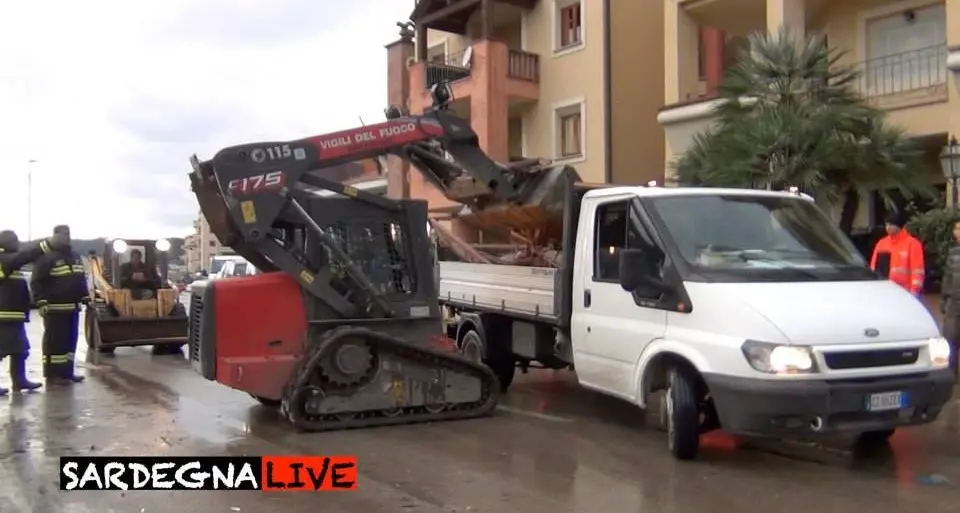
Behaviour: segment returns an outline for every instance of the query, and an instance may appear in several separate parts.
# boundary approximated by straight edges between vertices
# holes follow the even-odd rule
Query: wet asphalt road
[[[862,455],[851,453],[847,439],[820,443],[737,441],[722,434],[707,437],[702,457],[696,462],[675,462],[667,453],[664,434],[632,406],[577,388],[568,373],[534,372],[520,378],[493,417],[477,420],[308,435],[294,433],[275,414],[243,394],[206,381],[193,372],[184,358],[150,355],[148,348],[129,348],[102,360],[100,365],[82,364],[88,380],[80,385],[0,401],[0,513],[58,513],[313,512],[320,508],[325,512],[562,512],[739,513],[752,511],[789,512],[956,512],[960,498],[960,393],[938,423],[897,433],[888,449]],[[285,454],[353,454],[359,458],[358,492],[272,494],[251,492],[58,492],[57,457],[63,455],[246,455]],[[35,346],[40,342],[40,325],[34,322],[30,330]],[[31,357],[34,378],[39,375],[38,356]]]

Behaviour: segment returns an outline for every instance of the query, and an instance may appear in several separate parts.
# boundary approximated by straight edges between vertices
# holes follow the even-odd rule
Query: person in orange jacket
[[[874,249],[870,264],[871,269],[908,290],[919,299],[923,292],[925,277],[924,248],[920,241],[908,233],[905,228],[906,218],[903,214],[898,213],[890,217],[886,223],[886,230],[888,235],[879,240]]]

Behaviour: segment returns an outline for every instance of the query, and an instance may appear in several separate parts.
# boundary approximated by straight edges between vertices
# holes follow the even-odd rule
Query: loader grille
[[[189,314],[188,334],[189,348],[189,357],[191,362],[196,367],[201,361],[200,341],[201,339],[201,326],[203,315],[203,298],[201,294],[194,292],[191,296]]]

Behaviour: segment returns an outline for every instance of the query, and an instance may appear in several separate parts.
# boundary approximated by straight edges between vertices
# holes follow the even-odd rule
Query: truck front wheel
[[[863,432],[858,436],[857,441],[858,445],[871,447],[876,446],[880,446],[888,442],[888,439],[895,433],[895,429],[888,429],[884,430]]]
[[[696,379],[689,371],[681,367],[675,367],[669,371],[668,380],[668,388],[665,395],[668,442],[669,449],[675,458],[682,460],[690,460],[696,457],[699,449],[700,421],[699,401],[697,395]]]

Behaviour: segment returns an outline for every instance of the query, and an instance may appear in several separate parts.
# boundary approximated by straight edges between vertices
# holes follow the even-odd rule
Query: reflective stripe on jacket
[[[41,244],[18,252],[8,252],[0,248],[0,323],[9,322],[22,322],[29,321],[29,314],[31,306],[30,293],[26,277],[20,270],[22,266],[39,258],[48,247],[46,243]]]
[[[889,265],[888,278],[892,281],[905,288],[913,294],[919,294],[923,291],[925,276],[924,251],[921,242],[908,233],[902,228],[896,235],[887,235],[878,242],[874,250],[871,260],[871,269],[877,270],[878,256],[885,253],[889,255]]]
[[[77,309],[77,305],[89,295],[86,275],[82,259],[79,255],[71,250],[48,253],[36,263],[31,282],[32,290],[38,306],[48,312],[59,311],[73,311]]]

